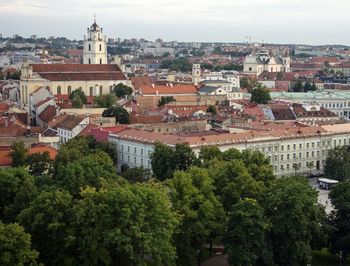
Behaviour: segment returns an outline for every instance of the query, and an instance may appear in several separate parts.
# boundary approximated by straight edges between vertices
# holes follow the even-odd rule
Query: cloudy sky
[[[108,37],[135,38],[144,38],[153,40],[159,37],[165,40],[196,41],[239,42],[245,41],[245,36],[252,36],[253,41],[273,43],[326,44],[341,44],[350,45],[350,0],[200,0],[0,0],[0,32],[5,36],[16,34],[27,36],[34,34],[41,36],[64,36],[69,38],[82,39],[87,27],[92,23],[94,14],[96,14],[98,24],[103,27]]]

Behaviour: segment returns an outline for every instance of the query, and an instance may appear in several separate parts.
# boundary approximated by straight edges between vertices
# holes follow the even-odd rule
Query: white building
[[[87,127],[89,123],[89,117],[85,116],[80,116],[68,115],[64,120],[60,122],[56,125],[58,134],[60,141],[60,143],[65,143],[69,140],[75,137]]]
[[[95,19],[94,22],[87,30],[87,36],[84,36],[83,62],[85,64],[107,64],[107,41],[106,36],[103,35],[103,29],[99,26],[97,25]]]
[[[290,72],[290,57],[274,56],[275,57],[270,56],[268,51],[265,49],[261,49],[258,53],[254,54],[251,54],[246,57],[244,61],[244,68],[243,73],[248,74],[253,74],[257,76],[263,72],[263,71],[274,72]]]
[[[118,170],[124,163],[130,167],[140,167],[151,168],[150,156],[153,151],[155,142],[159,141],[168,145],[174,147],[176,143],[188,143],[197,156],[202,146],[218,146],[222,152],[231,148],[235,148],[241,151],[245,149],[259,150],[269,159],[276,175],[290,175],[295,174],[295,168],[298,167],[298,173],[307,173],[311,171],[322,171],[329,150],[337,146],[350,145],[350,124],[339,124],[323,126],[292,128],[281,130],[276,130],[260,132],[260,131],[236,133],[215,134],[202,136],[198,135],[176,135],[130,129],[125,130],[109,136],[109,141],[114,144],[118,155],[117,162]]]
[[[310,92],[312,91],[304,93],[294,92],[271,92],[270,95],[272,100],[284,101],[286,102],[304,104],[312,104],[316,103],[322,107],[328,109],[342,118],[349,120],[350,118],[350,91],[336,91],[332,92],[328,91],[320,91]]]

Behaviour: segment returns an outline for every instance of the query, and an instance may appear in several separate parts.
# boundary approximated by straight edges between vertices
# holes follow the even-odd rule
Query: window
[[[134,148],[134,154],[138,153],[137,152],[137,148],[135,146]]]
[[[57,94],[61,94],[61,86],[57,86]]]
[[[91,44],[88,44],[88,51],[91,51]],[[90,59],[88,60],[90,61]],[[89,63],[90,63],[91,62],[89,62]]]
[[[121,160],[124,161],[124,155],[122,153],[121,158]]]
[[[102,58],[99,59],[100,64],[102,64]]]
[[[141,165],[143,165],[143,158],[141,158]]]
[[[309,152],[306,152],[306,156],[308,159],[309,155]]]
[[[93,87],[90,87],[90,93],[89,91],[90,96],[93,96]]]
[[[130,156],[128,154],[128,162],[130,162]]]
[[[312,151],[311,156],[314,157],[314,151]]]
[[[125,150],[124,149],[124,145],[121,145],[121,151]]]
[[[302,144],[299,144],[299,149],[302,149]]]
[[[68,94],[69,96],[72,92],[70,84],[68,87]]]
[[[100,43],[99,47],[99,51],[102,51],[102,45]]]
[[[281,148],[282,152],[284,149],[284,145],[282,145]]]
[[[287,160],[291,159],[290,158],[290,155],[288,153],[287,155]]]
[[[281,159],[283,162],[284,158],[284,155],[281,155]]]
[[[287,170],[289,170],[289,164],[287,164]]]
[[[314,148],[315,144],[314,146],[314,142],[312,142],[312,148]]]
[[[299,153],[299,159],[303,158],[302,157],[302,153]]]
[[[293,150],[297,149],[296,148],[296,144],[293,144]]]
[[[306,146],[307,146],[308,149],[309,147],[309,143],[308,142]]]
[[[102,84],[99,88],[99,95],[102,95],[103,91],[103,87]]]
[[[141,149],[141,155],[143,155],[143,149]]]
[[[88,62],[88,64],[91,64],[91,59],[89,57]]]
[[[113,87],[114,86],[110,85],[109,90],[110,93],[112,93],[113,89]]]
[[[296,159],[296,153],[293,153],[293,159]]]
[[[287,150],[290,150],[290,145],[287,145]]]
[[[134,158],[134,162],[136,165],[137,160],[135,156]]]
[[[130,146],[127,146],[127,151],[130,152]]]

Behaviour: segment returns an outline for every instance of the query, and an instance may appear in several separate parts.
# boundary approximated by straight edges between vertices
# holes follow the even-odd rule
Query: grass
[[[324,249],[320,251],[314,251],[313,254],[313,259],[311,265],[314,266],[339,266],[339,256],[336,256],[331,254],[325,249]],[[343,266],[350,266],[350,261],[349,257],[346,261],[341,264]]]

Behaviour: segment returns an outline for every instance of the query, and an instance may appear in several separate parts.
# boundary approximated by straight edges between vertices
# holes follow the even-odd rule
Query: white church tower
[[[83,64],[107,64],[107,45],[106,36],[103,36],[103,29],[96,24],[96,19],[94,19],[94,23],[87,30],[87,36],[84,36],[83,62]]]

